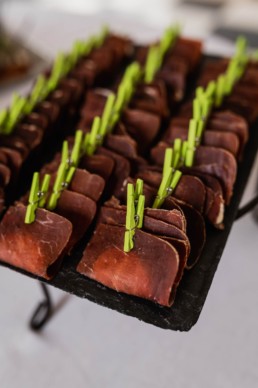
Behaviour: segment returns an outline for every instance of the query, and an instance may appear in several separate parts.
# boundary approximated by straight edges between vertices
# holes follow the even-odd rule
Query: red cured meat
[[[144,298],[165,306],[171,306],[171,292],[178,272],[179,264],[179,257],[177,251],[168,243],[161,239],[140,230],[136,231],[133,250],[128,253],[123,252],[124,234],[124,227],[99,224],[91,240],[84,251],[83,257],[77,268],[77,271],[117,291]]]
[[[0,226],[0,259],[5,262],[44,278],[49,279],[55,275],[59,268],[69,240],[72,232],[72,225],[68,220],[58,215],[43,209],[37,209],[35,222],[28,224],[24,223],[26,207],[20,204],[10,207],[4,216]]]
[[[94,201],[87,197],[78,193],[68,190],[64,190],[59,198],[57,206],[54,210],[54,212],[64,217],[72,223],[73,227],[71,236],[68,243],[67,247],[68,253],[75,245],[85,234],[89,228],[95,216],[96,212],[96,204]]]

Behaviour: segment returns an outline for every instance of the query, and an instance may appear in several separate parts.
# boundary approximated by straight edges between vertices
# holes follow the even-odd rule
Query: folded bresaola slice
[[[105,155],[93,155],[89,156],[85,156],[81,158],[79,165],[80,168],[85,169],[94,174],[96,174],[102,177],[107,183],[110,178],[115,164],[115,163],[113,159],[112,158]]]
[[[238,136],[240,144],[239,155],[242,156],[245,145],[247,143],[249,136],[248,124],[246,120],[238,114],[227,110],[215,112],[210,116],[207,126],[210,130],[221,131],[225,131],[234,133]]]
[[[29,225],[24,223],[26,211],[26,207],[20,203],[15,206],[11,206],[5,214],[0,224],[0,260],[29,272],[43,278],[50,279],[56,274],[60,267],[63,256],[66,252],[68,242],[72,232],[72,225],[67,219],[44,209],[37,209],[35,221]]]
[[[122,120],[129,135],[137,141],[138,146],[140,154],[144,154],[149,147],[153,142],[157,135],[159,131],[161,123],[161,119],[158,115],[138,109],[125,109],[122,116]]]
[[[190,251],[190,246],[189,241],[185,234],[180,234],[177,227],[179,222],[181,227],[185,227],[185,224],[181,222],[184,218],[181,212],[176,209],[170,210],[146,208],[144,214],[145,214],[144,219],[143,230],[154,234],[168,242],[176,249],[179,255],[179,268],[176,280],[173,286],[173,290],[172,294],[175,295],[175,292],[184,271]],[[98,222],[106,224],[124,226],[126,215],[126,207],[118,204],[117,199],[113,199],[106,204],[109,204],[113,203],[115,207],[109,207],[106,205],[101,208]]]
[[[0,135],[0,143],[2,146],[17,150],[20,154],[23,160],[25,160],[29,153],[29,147],[26,145],[21,136],[20,136],[12,134],[8,135]]]
[[[97,202],[100,198],[104,190],[105,186],[105,182],[103,178],[101,176],[94,174],[89,173],[87,170],[83,170],[79,168],[77,168],[75,172],[71,182],[69,186],[69,190],[70,190],[77,193],[83,194],[83,195],[88,197]]]
[[[186,234],[190,242],[191,250],[189,256],[187,260],[186,268],[191,269],[198,261],[202,252],[206,239],[206,232],[205,223],[203,218],[200,212],[199,212],[190,205],[176,199],[172,197],[168,197],[163,204],[163,208],[168,210],[173,209],[180,207],[186,219]]]
[[[6,155],[7,159],[7,166],[10,168],[12,176],[12,180],[13,182],[17,178],[21,168],[22,167],[23,159],[19,151],[6,147],[2,147],[1,145],[0,150],[1,155],[2,153]]]
[[[43,113],[48,120],[49,125],[49,129],[51,128],[51,124],[55,123],[60,113],[60,109],[59,105],[52,101],[45,100],[45,101],[40,102],[35,108],[35,112]]]
[[[225,202],[227,204],[229,204],[233,193],[233,187],[235,182],[237,170],[237,163],[235,157],[229,152],[223,149],[215,147],[205,146],[199,146],[195,152],[195,156],[193,168],[197,171],[208,174],[215,177],[219,179],[223,187]],[[159,166],[163,166],[164,157],[167,144],[161,141],[158,145],[151,150],[151,156],[153,161]]]
[[[68,254],[76,244],[85,234],[88,230],[92,223],[96,213],[96,204],[93,200],[89,198],[84,195],[68,190],[64,190],[61,195],[58,201],[57,207],[53,211],[58,214],[70,221],[73,227],[71,236],[67,245],[67,248]]]
[[[134,249],[127,253],[123,251],[125,227],[101,224],[100,223],[97,227],[91,240],[88,244],[83,254],[83,257],[77,268],[78,272],[105,285],[117,291],[147,299],[165,306],[170,306],[172,302],[171,297],[172,290],[179,268],[179,257],[177,252],[173,246],[167,242],[157,237],[137,229],[134,238]]]
[[[223,196],[223,192],[221,184],[218,179],[213,176],[200,172],[193,168],[185,168],[181,170],[187,174],[196,176],[202,180],[206,187],[206,193],[205,208],[204,213],[209,222],[214,226],[219,229],[223,229],[224,227],[223,222],[224,218],[225,202]]]
[[[144,217],[143,230],[150,233],[157,235],[171,237],[182,240],[186,242],[188,246],[188,254],[190,251],[190,245],[187,236],[183,230],[174,225],[174,216],[173,211],[168,215],[170,222],[164,221],[158,218],[145,215]],[[100,211],[98,221],[100,223],[106,223],[114,225],[125,225],[126,215],[126,207],[122,205],[121,206],[114,208],[106,206],[103,206]],[[175,221],[177,223],[177,216]]]
[[[99,147],[96,152],[97,155],[104,155],[110,157],[114,160],[115,164],[111,178],[109,182],[107,191],[111,194],[115,195],[115,196],[119,197],[121,189],[122,189],[125,181],[128,177],[130,174],[131,169],[130,164],[130,162],[124,157],[115,152],[114,152],[103,147]]]
[[[177,210],[181,212],[184,216],[186,220],[186,234],[190,242],[191,251],[187,262],[187,268],[192,268],[197,262],[200,256],[205,243],[206,237],[206,232],[204,219],[200,213],[190,205],[187,204],[171,196],[169,196],[165,201],[163,205],[163,209],[172,210]],[[145,183],[143,189],[143,193],[145,196],[145,207],[152,207],[154,201],[157,194],[157,190]],[[126,203],[126,190],[121,191],[121,198],[122,203]],[[125,187],[127,183],[136,184],[136,179],[129,178],[126,182]]]
[[[197,177],[188,175],[182,175],[178,184],[176,188],[173,192],[173,197],[174,197],[192,205],[195,208],[202,213],[203,213],[205,207],[206,189],[204,185],[201,180]],[[162,180],[162,173],[159,172],[149,171],[147,169],[138,173],[136,177],[145,180],[143,181],[158,190],[158,189]]]
[[[78,125],[79,128],[84,129],[89,128],[90,130],[93,121],[96,116],[97,116],[101,117],[105,106],[108,95],[112,92],[110,91],[112,90],[106,89],[97,88],[92,90],[87,91],[85,99],[82,107],[80,111],[80,117],[81,115],[80,121]]]
[[[14,129],[13,134],[18,136],[23,139],[24,143],[29,147],[29,150],[33,150],[37,147],[39,146],[42,141],[43,137],[43,132],[41,128],[31,124],[20,124]]]
[[[130,136],[126,135],[113,134],[109,134],[105,137],[104,146],[105,148],[109,149],[114,152],[118,153],[126,158],[132,159],[136,159],[138,156],[138,149],[136,141],[131,138]]]
[[[152,82],[147,84],[141,83],[137,86],[130,103],[130,109],[143,111],[151,113],[162,118],[168,117],[169,113],[167,99],[168,98],[165,86],[163,80],[155,80]]]
[[[239,139],[236,134],[231,132],[224,131],[209,130],[208,128],[203,132],[202,143],[203,145],[212,146],[222,148],[227,150],[235,156],[237,156],[239,152]],[[189,120],[180,117],[181,124],[177,122],[180,120],[171,120],[169,127],[166,131],[163,137],[164,142],[168,143],[168,146],[171,146],[176,138],[179,138],[183,140],[187,140],[188,134]]]

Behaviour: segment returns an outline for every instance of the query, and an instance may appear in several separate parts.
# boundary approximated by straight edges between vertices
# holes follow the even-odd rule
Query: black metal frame
[[[48,287],[45,283],[39,282],[43,292],[44,299],[39,303],[32,316],[30,320],[30,328],[35,331],[40,331],[49,321],[55,312],[56,310],[53,306],[50,294]],[[258,193],[255,197],[238,210],[235,221],[241,218],[247,214],[255,208],[258,204]],[[257,221],[258,223],[258,218]]]

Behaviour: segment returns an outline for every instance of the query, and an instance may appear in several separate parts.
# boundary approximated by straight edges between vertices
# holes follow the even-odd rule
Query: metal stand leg
[[[254,209],[258,204],[258,195],[257,195],[245,205],[241,208],[239,209],[236,217],[235,220],[237,220],[246,214]]]
[[[44,301],[40,302],[32,316],[31,320],[30,321],[30,328],[35,331],[38,331],[42,329],[44,325],[48,322],[52,315],[53,311],[51,298],[47,286],[43,283],[39,282],[42,289],[44,296]]]

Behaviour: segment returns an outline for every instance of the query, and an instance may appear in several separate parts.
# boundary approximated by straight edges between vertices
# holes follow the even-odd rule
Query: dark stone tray
[[[114,291],[94,281],[87,278],[76,272],[76,267],[81,257],[87,238],[76,248],[71,257],[66,257],[60,271],[53,280],[47,281],[10,265],[0,262],[0,264],[32,278],[37,279],[62,290],[82,298],[86,298],[91,301],[98,304],[118,311],[127,315],[133,316],[143,321],[165,329],[187,331],[197,322],[204,304],[214,276],[219,263],[232,226],[235,219],[244,190],[258,149],[258,125],[256,124],[250,129],[250,139],[246,147],[243,160],[239,165],[238,173],[233,196],[230,205],[226,210],[225,219],[225,228],[222,232],[207,225],[207,240],[203,252],[199,261],[195,267],[190,271],[186,271],[178,288],[174,305],[169,308],[160,306],[140,298],[134,297]]]

